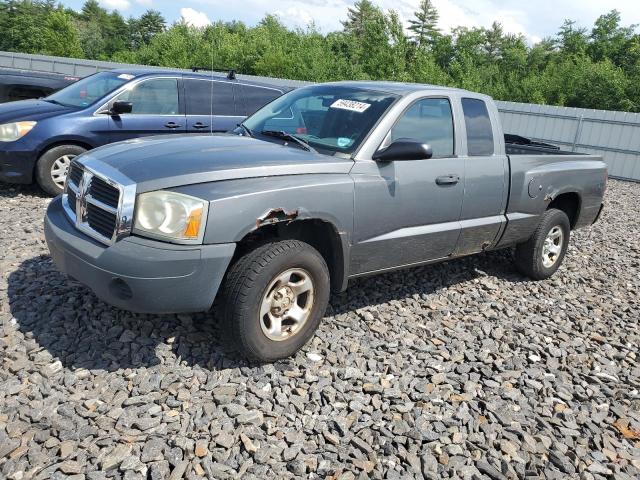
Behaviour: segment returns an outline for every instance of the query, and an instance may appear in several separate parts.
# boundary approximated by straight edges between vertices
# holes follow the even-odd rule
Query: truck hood
[[[41,100],[24,100],[22,101],[9,102],[0,105],[0,124],[9,123],[19,121],[36,121],[51,117],[63,113],[69,112],[75,109],[52,103]]]
[[[112,168],[137,184],[137,193],[149,191],[222,180],[285,175],[348,173],[353,165],[352,159],[329,156],[306,151],[298,148],[242,136],[227,134],[208,135],[169,135],[131,140],[101,147],[82,155],[78,160],[88,167],[107,174]]]

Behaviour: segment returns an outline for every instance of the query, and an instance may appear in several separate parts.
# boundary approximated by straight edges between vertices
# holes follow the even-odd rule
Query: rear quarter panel
[[[590,155],[509,155],[510,174],[511,182],[506,216],[508,223],[504,233],[497,247],[503,247],[524,241],[530,237],[539,223],[539,218],[555,198],[564,193],[576,193],[581,199],[575,228],[590,225],[595,218],[602,202],[606,185],[607,168],[601,157]]]

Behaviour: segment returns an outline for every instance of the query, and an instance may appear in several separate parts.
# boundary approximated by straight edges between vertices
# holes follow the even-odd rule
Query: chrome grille
[[[89,190],[90,195],[95,199],[113,208],[117,209],[119,201],[120,193],[119,189],[111,185],[98,177],[92,177],[92,178]]]
[[[128,233],[123,230],[120,220],[120,213],[122,204],[123,188],[111,180],[100,176],[95,172],[74,161],[71,167],[63,197],[63,204],[68,216],[75,224],[78,229],[90,236],[106,244],[111,244],[123,233]],[[128,217],[123,217],[127,226]]]
[[[83,173],[82,168],[81,168],[76,164],[72,164],[71,169],[70,167],[69,175],[70,181],[74,183],[76,186],[79,185]]]

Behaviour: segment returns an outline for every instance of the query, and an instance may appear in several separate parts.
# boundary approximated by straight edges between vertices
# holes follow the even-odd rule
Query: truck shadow
[[[57,271],[49,256],[42,255],[25,261],[8,276],[8,292],[10,311],[31,353],[44,349],[67,368],[112,371],[130,368],[152,367],[159,364],[199,366],[210,371],[251,366],[226,346],[214,315],[207,314],[173,315],[145,315],[120,310],[103,303],[88,289]],[[515,272],[510,264],[509,254],[504,252],[491,252],[469,259],[460,259],[441,264],[405,270],[354,281],[346,292],[332,296],[326,316],[336,315],[361,308],[407,298],[416,295],[428,295],[453,285],[484,277],[499,276],[501,281],[522,281],[522,277]]]

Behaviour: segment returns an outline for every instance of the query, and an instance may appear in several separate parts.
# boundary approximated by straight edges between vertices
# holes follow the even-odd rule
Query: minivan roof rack
[[[237,69],[233,68],[212,68],[196,66],[192,66],[191,69],[194,73],[201,71],[212,71],[214,72],[227,71],[227,78],[232,80],[237,78],[236,77]]]

